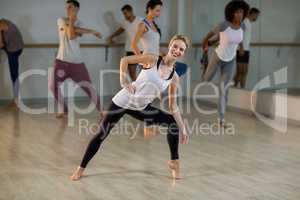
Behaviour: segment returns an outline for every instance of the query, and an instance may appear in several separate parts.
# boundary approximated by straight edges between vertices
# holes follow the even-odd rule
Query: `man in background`
[[[70,79],[80,86],[82,90],[86,93],[96,106],[102,117],[100,105],[100,99],[95,89],[92,84],[87,68],[82,60],[79,41],[79,37],[85,34],[89,34],[93,35],[98,38],[102,38],[100,32],[90,29],[85,28],[82,22],[78,18],[78,14],[80,7],[79,1],[73,0],[68,0],[66,3],[66,9],[67,17],[62,17],[57,20],[57,25],[59,37],[59,47],[52,75],[49,80],[49,86],[53,93],[55,98],[59,105],[59,110],[57,116],[58,118],[62,118],[64,116],[68,113],[68,107],[60,91],[60,86],[66,79]]]
[[[240,85],[241,88],[245,88],[246,84],[246,80],[248,71],[249,60],[250,54],[250,47],[251,37],[252,27],[251,23],[255,22],[259,16],[260,12],[257,8],[251,8],[248,15],[245,19],[244,22],[245,28],[244,32],[243,41],[237,53],[236,62],[237,60],[237,69],[236,74],[234,79],[235,85],[236,88]]]
[[[125,45],[126,56],[135,55],[130,46],[132,40],[135,34],[138,24],[144,19],[141,17],[135,16],[132,6],[128,5],[124,5],[121,9],[125,19],[122,23],[120,27],[111,35],[107,38],[107,42],[111,44],[114,43],[113,39],[118,36],[125,32],[125,38],[126,36]],[[136,65],[129,65],[128,70],[129,70],[129,74],[132,81],[135,81],[137,77],[136,70]],[[142,45],[138,44],[139,49],[141,50],[141,46]]]

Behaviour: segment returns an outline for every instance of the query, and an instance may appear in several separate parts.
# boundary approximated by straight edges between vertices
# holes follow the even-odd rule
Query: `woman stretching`
[[[236,52],[239,44],[243,41],[243,34],[244,28],[243,21],[247,15],[249,9],[249,5],[243,1],[232,1],[228,3],[225,9],[225,16],[226,20],[220,23],[213,31],[209,32],[202,42],[204,52],[208,52],[208,40],[218,33],[220,40],[218,46],[211,56],[207,69],[204,75],[204,81],[211,81],[217,72],[220,71],[221,75],[220,77],[219,94],[218,113],[219,111],[219,123],[221,127],[226,127],[225,122],[225,113],[228,97],[228,92],[230,84],[233,78],[234,72]]]
[[[171,40],[169,44],[169,50],[167,55],[163,57],[159,57],[154,55],[140,55],[124,57],[121,59],[120,66],[120,82],[123,89],[120,91],[113,97],[112,102],[100,125],[99,133],[91,140],[87,148],[80,165],[70,178],[75,181],[80,179],[88,163],[96,153],[114,125],[126,114],[127,114],[150,125],[167,125],[168,129],[167,139],[171,155],[168,164],[174,179],[179,179],[179,157],[178,153],[179,137],[181,144],[187,144],[188,140],[188,135],[176,101],[176,97],[177,87],[179,83],[179,78],[175,71],[174,65],[177,59],[183,56],[189,45],[188,39],[184,36],[180,35],[176,35]],[[170,114],[152,106],[151,104],[155,98],[159,96],[161,92],[168,88],[169,95],[169,108]],[[129,64],[136,64],[141,63],[148,67],[143,69],[137,78],[137,80],[132,83],[126,80],[127,69]]]

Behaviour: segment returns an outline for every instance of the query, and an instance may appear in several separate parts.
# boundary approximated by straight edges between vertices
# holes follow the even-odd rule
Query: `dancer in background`
[[[211,81],[215,75],[219,70],[221,74],[219,86],[219,100],[218,104],[219,122],[220,126],[226,127],[225,122],[225,117],[226,107],[228,99],[228,93],[231,81],[232,81],[234,73],[235,62],[236,52],[239,44],[242,42],[244,29],[243,21],[247,15],[249,9],[249,5],[243,1],[232,1],[226,5],[225,12],[225,21],[221,22],[215,29],[207,34],[202,43],[204,52],[208,50],[208,42],[215,34],[219,34],[220,41],[218,46],[213,53],[211,57],[206,71],[204,77],[204,81]]]
[[[121,10],[123,14],[125,19],[120,27],[111,35],[107,38],[107,42],[110,43],[114,43],[113,39],[118,36],[125,32],[126,36],[125,42],[125,46],[126,56],[134,55],[135,53],[132,51],[130,46],[135,34],[139,24],[143,21],[143,17],[135,16],[132,6],[127,4],[122,7]],[[137,76],[136,71],[136,65],[129,65],[129,75],[132,81],[135,81]],[[140,53],[142,49],[140,44],[138,42],[137,47]]]
[[[131,48],[136,55],[140,55],[141,53],[138,48],[137,44],[140,42],[142,46],[144,55],[148,54],[157,56],[162,54],[160,51],[160,45],[161,31],[157,24],[156,25],[155,19],[159,17],[161,14],[161,12],[163,4],[161,0],[149,0],[146,5],[146,16],[140,24],[139,24],[133,39],[131,43]],[[147,137],[152,137],[156,135],[158,131],[157,130],[154,126],[145,126],[144,129],[144,136]],[[158,97],[161,99],[161,96]]]
[[[13,87],[13,96],[14,100],[9,105],[9,107],[17,108],[19,94],[19,90],[20,84],[18,79],[19,75],[19,58],[22,53],[24,45],[23,39],[21,33],[15,24],[10,21],[6,19],[0,19],[0,48],[3,48],[7,55],[11,78]]]
[[[255,22],[259,16],[260,12],[257,8],[251,8],[249,13],[245,19],[244,21],[245,29],[244,33],[243,40],[237,53],[236,61],[237,63],[237,67],[236,74],[234,79],[235,83],[234,84],[237,88],[239,84],[241,88],[245,88],[248,71],[249,62],[250,54],[250,49],[251,37],[252,27],[251,23]]]
[[[183,56],[189,45],[188,39],[185,36],[177,35],[172,38],[169,44],[169,50],[167,55],[163,57],[156,55],[149,54],[125,57],[121,59],[120,68],[120,82],[123,89],[116,94],[112,100],[112,102],[101,123],[99,132],[91,141],[88,146],[80,165],[71,177],[71,180],[79,180],[81,177],[88,163],[94,156],[116,123],[126,114],[127,114],[139,120],[147,122],[149,124],[166,125],[168,128],[167,140],[169,145],[171,157],[168,165],[172,173],[173,178],[179,178],[179,164],[178,145],[180,137],[183,145],[188,142],[188,134],[183,120],[176,102],[177,87],[179,83],[179,78],[175,71],[174,66],[177,59]],[[151,105],[154,99],[158,97],[162,91],[166,90],[168,88],[169,94],[169,106],[170,114],[163,111]],[[136,64],[138,63],[144,64],[147,68],[143,69],[135,82],[129,82],[126,78],[127,69],[129,64]]]
[[[66,79],[70,78],[80,86],[91,99],[95,104],[101,114],[100,105],[100,100],[95,89],[92,84],[86,67],[82,60],[80,52],[80,46],[79,42],[78,37],[84,34],[92,34],[98,38],[102,38],[100,32],[93,30],[85,28],[83,24],[79,21],[77,16],[80,6],[79,2],[74,0],[68,0],[66,3],[67,18],[59,18],[57,22],[59,37],[59,47],[58,54],[56,58],[53,73],[49,81],[49,86],[53,93],[55,98],[59,105],[59,111],[56,117],[60,118],[64,116],[68,112],[68,108],[60,91],[60,86]]]
[[[160,42],[161,32],[159,28],[154,20],[160,16],[163,4],[161,0],[150,0],[147,2],[146,9],[146,18],[139,24],[134,37],[131,43],[131,47],[134,52],[136,55],[140,55],[141,53],[138,47],[138,44],[140,41],[143,49],[143,54],[150,54],[158,56],[160,53]]]

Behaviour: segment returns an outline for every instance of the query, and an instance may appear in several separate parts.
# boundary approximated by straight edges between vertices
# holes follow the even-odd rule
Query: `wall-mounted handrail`
[[[251,46],[258,47],[300,47],[300,43],[251,43]],[[106,43],[85,43],[80,45],[83,48],[106,48],[123,47],[124,45],[124,43],[105,44]],[[30,44],[25,44],[25,48],[58,48],[58,44],[56,43],[40,43],[36,44],[32,43],[33,44],[28,43]],[[199,47],[201,47],[201,43],[195,43],[191,45],[195,48]],[[167,47],[168,45],[168,43],[161,43],[162,48],[163,47]]]

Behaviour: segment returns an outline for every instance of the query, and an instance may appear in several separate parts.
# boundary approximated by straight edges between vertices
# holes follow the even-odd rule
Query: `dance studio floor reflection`
[[[30,115],[20,112],[8,110],[0,110],[0,200],[25,199],[37,200],[52,199],[103,199],[107,200],[114,199],[130,200],[153,199],[174,199],[235,200],[300,200],[300,127],[289,125],[287,133],[280,133],[268,127],[251,116],[233,112],[229,112],[227,117],[234,126],[234,132],[228,133],[209,133],[206,128],[202,133],[197,132],[201,124],[213,125],[216,115],[205,115],[196,113],[194,108],[191,113],[185,115],[189,122],[190,130],[195,121],[194,132],[190,139],[190,145],[180,146],[181,164],[183,179],[175,182],[171,179],[166,164],[169,154],[165,135],[160,135],[150,139],[143,139],[142,124],[137,129],[137,134],[127,133],[120,126],[106,141],[103,147],[90,163],[83,178],[77,182],[70,181],[69,177],[74,169],[80,162],[85,149],[89,141],[93,136],[80,128],[79,119],[88,119],[90,124],[97,122],[98,118],[96,113],[81,116],[77,115],[74,127],[67,127],[66,121],[57,119],[53,115]],[[125,117],[121,124],[129,122],[136,125],[137,121],[129,117]]]

